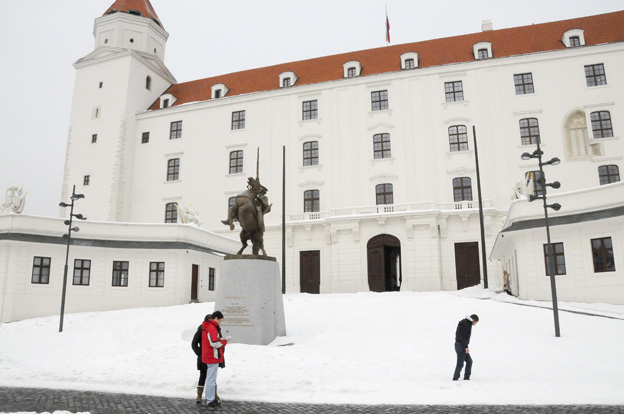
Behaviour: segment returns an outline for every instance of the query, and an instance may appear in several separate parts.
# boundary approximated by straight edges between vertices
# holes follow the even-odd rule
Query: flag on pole
[[[390,25],[387,13],[387,6],[386,9],[386,39],[387,43],[390,43]]]

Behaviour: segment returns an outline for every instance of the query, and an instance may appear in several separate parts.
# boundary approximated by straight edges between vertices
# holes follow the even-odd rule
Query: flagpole
[[[390,27],[387,10],[387,5],[385,5],[386,23],[386,46],[389,46],[390,42]]]

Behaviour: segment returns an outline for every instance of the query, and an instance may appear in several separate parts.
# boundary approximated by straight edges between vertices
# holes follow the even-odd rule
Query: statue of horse
[[[236,255],[240,255],[248,245],[247,241],[251,240],[252,244],[252,254],[256,255],[261,251],[264,256],[267,256],[263,243],[263,234],[265,229],[264,222],[264,215],[270,212],[272,204],[268,204],[268,199],[266,195],[267,189],[261,185],[259,180],[249,176],[247,190],[236,197],[236,202],[232,205],[228,211],[228,219],[221,222],[230,226],[230,230],[234,229],[234,219],[237,219],[242,229],[240,235],[242,246]]]

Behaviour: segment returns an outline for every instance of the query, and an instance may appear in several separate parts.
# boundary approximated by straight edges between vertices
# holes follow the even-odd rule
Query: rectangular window
[[[455,81],[451,82],[445,82],[445,92],[446,102],[453,102],[464,101],[463,85],[461,81]]]
[[[489,56],[488,49],[479,49],[478,52],[478,59],[480,60],[489,58]]]
[[[176,122],[171,122],[170,127],[170,139],[178,139],[182,137],[182,121],[174,121]]]
[[[129,261],[113,261],[112,280],[112,286],[127,287],[128,285],[128,277]]]
[[[49,284],[50,269],[51,261],[51,257],[38,257],[34,256],[31,283],[34,284]]]
[[[90,270],[91,260],[75,259],[74,264],[73,285],[77,285],[88,286],[90,279]]]
[[[372,111],[385,110],[389,108],[388,101],[388,94],[386,90],[371,92]]]
[[[90,182],[90,175],[85,175],[83,178],[83,184],[84,186],[88,186]]]
[[[532,73],[525,73],[521,74],[514,74],[514,79],[515,91],[516,95],[530,94],[534,94],[534,86],[532,77]]]
[[[141,142],[142,144],[149,143],[150,133],[151,132],[143,132],[142,134],[142,138]]]
[[[165,266],[165,262],[150,262],[149,287],[164,287]]]
[[[564,249],[563,243],[551,243],[552,249],[553,247],[555,266],[555,275],[565,275],[566,271]],[[548,276],[551,274],[550,259],[548,252],[548,243],[543,245],[545,263],[546,275]]]
[[[610,111],[597,111],[590,114],[592,129],[594,138],[602,138],[613,137],[613,131],[611,122]]]
[[[415,63],[414,59],[410,58],[408,59],[406,59],[405,62],[404,67],[405,65],[405,69],[411,69],[415,68]]]
[[[92,141],[90,142],[95,143],[97,142],[97,134],[92,134]]]
[[[174,181],[179,180],[180,159],[178,158],[174,158],[176,159],[172,159],[168,160],[167,177],[167,181]]]
[[[234,130],[244,129],[245,127],[245,110],[241,111],[232,112],[232,120],[231,129]]]
[[[307,120],[316,119],[318,118],[318,104],[317,100],[314,100],[310,101],[304,101],[302,105],[303,111],[303,120]]]
[[[386,205],[393,204],[393,184],[389,183],[382,184],[376,185],[376,205]]]
[[[99,82],[99,87],[100,89],[103,88],[103,82]]]
[[[352,67],[347,69],[347,77],[350,78],[356,77],[356,68],[354,67]]]
[[[177,203],[173,202],[171,203],[167,203],[166,206],[165,223],[177,223],[177,218],[178,212],[177,207]]]
[[[601,272],[606,272],[615,271],[615,265],[612,241],[611,237],[604,237],[604,238],[591,239],[592,252],[594,267],[594,272],[598,273]]]
[[[282,87],[286,88],[291,86],[291,78],[287,77],[288,78],[284,78],[283,81]]]
[[[243,150],[234,151],[230,152],[229,174],[234,174],[243,173]]]
[[[570,47],[580,47],[581,45],[579,36],[571,36],[569,39]]]
[[[465,125],[457,125],[449,127],[449,143],[451,152],[468,151],[468,142],[467,129]]]
[[[320,195],[319,190],[309,190],[304,192],[304,212],[320,212]]]
[[[376,159],[391,158],[391,147],[390,134],[386,133],[381,134],[376,134],[373,136],[374,158]]]
[[[618,182],[620,181],[619,170],[618,165],[605,165],[598,167],[600,185],[603,185]]]
[[[541,171],[538,170],[534,171],[530,171],[525,174],[525,178],[527,186],[532,191],[534,195],[539,197],[544,195],[545,185],[543,175]]]
[[[209,291],[214,291],[215,289],[215,269],[210,267],[209,270],[209,276],[208,287]]]
[[[319,161],[318,141],[313,141],[309,142],[305,142],[303,145],[303,166],[309,166],[318,165]]]
[[[453,179],[453,184],[454,200],[455,202],[468,201],[472,201],[472,197],[471,180],[469,177],[461,177]]]
[[[521,140],[521,145],[528,145],[537,144],[540,138],[539,125],[537,118],[526,118],[519,121]]]
[[[595,64],[593,65],[587,65],[583,68],[585,68],[585,73],[587,85],[589,87],[594,86],[605,85],[607,84],[606,80],[606,76],[603,64]]]

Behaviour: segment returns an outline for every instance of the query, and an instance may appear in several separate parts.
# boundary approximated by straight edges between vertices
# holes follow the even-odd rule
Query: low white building
[[[69,253],[65,313],[185,304],[194,301],[213,301],[220,267],[224,255],[235,253],[239,243],[188,224],[171,225],[82,221],[77,220],[72,224],[81,230],[72,234]],[[62,235],[68,232],[62,219],[38,217],[14,214],[2,214],[0,218],[0,323],[41,316],[58,315],[60,311],[67,241]]]

